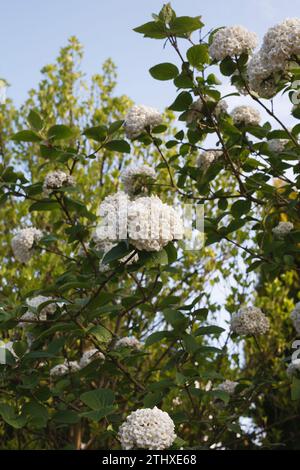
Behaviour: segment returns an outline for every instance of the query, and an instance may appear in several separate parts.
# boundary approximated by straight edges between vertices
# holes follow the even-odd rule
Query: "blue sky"
[[[36,85],[40,77],[40,70],[42,66],[54,60],[60,47],[65,45],[70,35],[76,35],[85,46],[84,71],[89,75],[99,72],[101,63],[109,56],[117,63],[119,73],[118,92],[127,94],[137,102],[155,106],[162,109],[173,101],[174,90],[170,83],[154,81],[149,75],[148,70],[154,64],[165,61],[176,60],[173,53],[169,48],[163,50],[163,42],[147,39],[133,32],[132,28],[150,20],[151,12],[158,12],[164,1],[160,0],[46,0],[1,0],[0,57],[0,77],[7,79],[11,85],[7,93],[19,104],[25,99],[28,89]],[[241,24],[258,33],[260,38],[268,27],[285,18],[299,15],[300,0],[289,0],[285,3],[280,0],[249,0],[245,2],[238,0],[215,0],[211,1],[191,0],[173,0],[172,4],[178,15],[202,15],[203,20],[208,28],[224,25]]]

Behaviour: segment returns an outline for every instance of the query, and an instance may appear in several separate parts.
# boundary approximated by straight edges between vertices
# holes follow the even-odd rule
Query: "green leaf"
[[[36,211],[52,211],[60,208],[60,206],[58,202],[56,201],[46,200],[42,200],[32,204],[29,208],[30,213],[31,212]]]
[[[220,70],[223,75],[227,76],[231,76],[235,71],[237,67],[237,66],[233,60],[229,57],[225,57],[227,58],[223,59],[220,65]]]
[[[163,39],[167,37],[168,36],[164,23],[160,21],[151,21],[133,29],[135,32],[143,34],[145,38],[146,37],[156,39]]]
[[[192,33],[192,32],[202,28],[203,24],[200,20],[201,16],[193,17],[186,16],[182,16],[180,17],[176,17],[170,24],[170,29],[172,34],[174,34],[179,35]]]
[[[37,111],[33,110],[31,110],[28,115],[27,120],[30,125],[34,130],[39,131],[41,130],[43,126],[43,122],[40,116]]]
[[[169,108],[170,110],[177,111],[183,111],[187,110],[192,103],[193,101],[193,99],[190,93],[186,91],[183,91],[177,96],[175,100]]]
[[[76,136],[77,130],[73,128],[71,128],[65,125],[53,125],[48,131],[47,135],[48,139],[55,140],[66,140],[74,138]]]
[[[226,331],[223,328],[215,325],[211,325],[207,326],[199,327],[195,332],[195,336],[204,335],[219,335],[224,331]]]
[[[22,409],[22,413],[26,416],[28,421],[33,427],[38,428],[43,428],[46,426],[48,419],[48,411],[46,407],[42,405],[35,401],[31,401],[31,402],[25,404]]]
[[[129,144],[127,141],[123,140],[113,140],[105,144],[105,149],[106,148],[109,150],[118,152],[123,153],[130,153],[131,149]]]
[[[156,65],[149,69],[149,71],[152,77],[158,80],[169,80],[173,79],[179,74],[179,70],[178,69],[174,64],[170,63],[162,63],[157,65]]]
[[[291,397],[293,401],[300,400],[300,379],[293,377],[293,379],[291,387]]]
[[[106,406],[102,408],[100,409],[102,410],[95,410],[87,412],[84,412],[80,413],[80,416],[85,418],[90,419],[94,421],[99,421],[106,416],[110,415],[111,414],[116,410],[115,406],[111,406]]]
[[[95,126],[84,130],[83,133],[85,136],[100,143],[104,141],[106,137],[107,133],[107,129],[106,127],[102,125],[103,126]]]
[[[251,201],[247,200],[238,200],[232,205],[231,210],[232,215],[236,218],[242,215],[246,214],[250,211],[251,207]]]
[[[130,253],[131,250],[128,250],[128,246],[125,242],[121,242],[116,246],[115,246],[108,252],[107,252],[102,261],[103,264],[107,264],[111,262],[119,259],[125,256]]]
[[[108,133],[108,135],[110,135],[114,133],[121,128],[124,122],[123,120],[119,120],[114,122],[109,126]]]
[[[11,426],[17,429],[19,429],[25,426],[27,420],[26,416],[22,415],[23,416],[17,416],[13,408],[7,404],[5,403],[1,403],[0,406],[0,416],[1,414],[3,420]]]
[[[166,338],[169,333],[168,331],[159,331],[153,333],[147,337],[145,342],[145,346],[149,346],[156,343],[161,341],[162,339]]]
[[[78,413],[72,410],[61,410],[54,413],[54,414],[52,418],[56,423],[64,424],[75,424],[79,422],[80,421],[80,417]]]
[[[83,393],[80,397],[81,401],[91,409],[96,411],[106,407],[112,405],[115,399],[115,396],[113,391],[109,389],[96,389],[98,390],[94,390]]]
[[[207,45],[203,44],[197,44],[199,45],[195,45],[188,49],[187,54],[187,58],[190,64],[191,65],[196,68],[201,68],[202,65],[209,62],[209,58],[208,49]]]
[[[38,134],[31,130],[25,130],[18,132],[11,137],[11,139],[17,142],[38,142],[42,140],[42,139]]]
[[[100,342],[104,342],[105,343],[110,341],[111,339],[111,333],[105,328],[101,326],[97,325],[90,328],[88,331],[91,334]]]

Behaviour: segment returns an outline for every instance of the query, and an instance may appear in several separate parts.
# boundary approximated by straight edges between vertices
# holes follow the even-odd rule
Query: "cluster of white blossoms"
[[[142,193],[149,193],[149,184],[152,184],[156,179],[156,175],[155,170],[151,167],[147,165],[141,165],[127,168],[121,173],[121,180],[124,186],[124,189],[126,193],[132,196]]]
[[[123,337],[116,341],[115,345],[115,349],[124,348],[129,348],[137,350],[139,350],[141,349],[143,345],[142,344],[137,338],[133,337]]]
[[[238,384],[238,382],[233,381],[229,380],[225,380],[223,383],[219,384],[216,388],[216,390],[221,391],[223,391],[229,394],[229,395],[233,395]]]
[[[258,39],[256,34],[239,25],[234,25],[236,26],[226,27],[221,29],[217,31],[214,35],[212,43],[209,49],[210,56],[214,59],[218,60],[222,60],[228,57],[232,57],[239,56],[244,53],[250,54],[257,47],[258,43]]]
[[[158,110],[153,108],[142,105],[134,105],[127,114],[125,118],[124,126],[127,137],[132,139],[139,136],[147,127],[151,129],[156,126],[161,124],[162,120],[162,117]]]
[[[120,426],[118,435],[121,443],[122,449],[127,450],[136,449],[163,450],[169,448],[173,443],[176,437],[175,430],[175,426],[173,421],[170,417],[168,413],[164,412],[156,407],[152,408],[139,409],[133,412],[127,417],[125,422]]]
[[[254,108],[250,106],[245,105],[241,105],[234,108],[231,113],[231,116],[235,125],[243,125],[245,126],[250,125],[255,126],[259,125],[260,121],[260,113]]]
[[[243,335],[260,335],[264,334],[268,331],[269,327],[269,320],[263,313],[259,308],[251,306],[252,307],[242,307],[239,312],[233,315],[231,321],[231,327],[232,331],[238,334]]]
[[[290,316],[293,323],[293,325],[298,335],[299,333],[300,335],[300,302],[297,302],[295,306],[292,312],[291,311],[291,316]]]
[[[280,239],[284,238],[284,237],[290,233],[290,231],[294,229],[294,225],[292,224],[294,223],[281,221],[277,226],[272,229],[274,236]]]
[[[297,359],[293,361],[288,365],[286,372],[288,376],[292,376],[298,374],[296,373],[300,373],[300,359]]]
[[[264,98],[270,98],[276,94],[277,86],[277,80],[276,75],[284,73],[288,67],[290,61],[300,54],[300,18],[294,18],[292,19],[287,19],[281,23],[270,28],[264,36],[262,46],[258,53],[253,56],[248,65],[247,71],[250,89],[255,92],[260,96]]]
[[[183,238],[183,224],[182,219],[176,210],[172,207],[162,202],[158,196],[151,196],[149,197],[141,197],[131,202],[128,206],[128,235],[130,243],[139,250],[152,251],[159,251],[171,241]]]
[[[84,352],[79,362],[79,366],[81,369],[86,367],[88,365],[95,360],[100,360],[103,362],[105,361],[105,357],[104,354],[99,351],[95,348],[94,348]]]
[[[45,195],[50,195],[53,191],[58,190],[64,187],[70,186],[74,186],[75,182],[73,177],[60,170],[56,170],[46,175],[43,185],[43,191]]]
[[[52,300],[52,298],[39,295],[28,300],[26,302],[28,306],[28,311],[23,314],[20,320],[22,321],[17,325],[20,327],[25,327],[30,326],[30,321],[38,320],[43,321],[47,320],[47,315],[51,315],[55,312],[57,304],[53,302],[46,305],[38,312],[37,310],[40,306],[40,305],[44,303]],[[25,322],[21,320],[28,320],[28,322]]]
[[[186,118],[186,122],[189,124],[195,121],[200,118],[205,110],[205,105],[202,99],[200,97],[199,99],[192,103],[187,113]],[[217,117],[221,116],[222,114],[226,114],[228,109],[228,105],[226,101],[224,100],[220,100],[216,105],[212,113]],[[212,102],[211,98],[207,98],[206,104]]]
[[[198,168],[202,170],[204,172],[206,172],[211,165],[219,158],[223,155],[223,151],[219,150],[207,150],[209,151],[204,151],[199,154],[197,158],[196,164]]]
[[[34,244],[38,242],[43,236],[42,231],[33,227],[22,229],[12,238],[11,243],[12,248],[15,258],[22,263],[27,263],[31,258],[33,254],[34,250]]]
[[[96,360],[101,360],[101,362],[105,362],[105,358],[104,354],[99,351],[95,348],[84,351],[79,361],[69,361],[65,360],[64,363],[54,366],[50,371],[50,377],[60,377],[70,373],[78,372],[80,370],[86,367],[91,363]]]
[[[64,363],[54,366],[50,371],[50,377],[60,377],[65,375],[69,373],[73,373],[79,371],[80,369],[79,363],[76,361],[67,361],[67,359]]]
[[[270,151],[276,153],[280,153],[284,151],[286,146],[289,142],[289,140],[287,139],[272,139],[268,141],[268,147]]]

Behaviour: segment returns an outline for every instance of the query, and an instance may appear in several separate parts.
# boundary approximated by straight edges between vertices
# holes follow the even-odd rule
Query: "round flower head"
[[[289,140],[287,139],[272,139],[268,141],[268,147],[270,151],[276,153],[280,153],[284,151],[286,146],[289,142]]]
[[[162,117],[156,109],[142,105],[135,105],[130,110],[126,116],[124,124],[125,130],[127,137],[132,139],[139,136],[146,128],[152,129],[154,127],[162,123]]]
[[[245,28],[237,25],[237,26],[226,27],[219,30],[214,34],[212,43],[209,49],[210,55],[212,59],[221,60],[225,59],[226,57],[230,57],[239,56],[244,53],[250,54],[257,46],[258,42],[257,35],[254,33],[249,31]]]
[[[32,257],[33,253],[34,244],[38,242],[43,236],[42,231],[33,227],[22,229],[12,238],[11,244],[14,255],[16,259],[22,263],[27,263],[30,259]]]
[[[249,88],[256,93],[261,97],[266,98],[271,98],[276,94],[277,90],[277,86],[273,72],[268,61],[267,62],[260,52],[254,54],[248,64],[247,68],[247,72],[249,83]]]
[[[300,359],[297,359],[293,361],[288,365],[286,372],[288,376],[293,376],[298,374],[296,373],[300,373]]]
[[[264,36],[261,51],[262,57],[268,62],[270,69],[282,71],[288,66],[288,61],[292,59],[293,56],[298,56],[300,53],[300,18],[294,18],[290,19],[287,19],[281,23],[270,28]]]
[[[285,222],[281,221],[277,226],[272,229],[272,231],[275,237],[281,239],[283,238],[290,233],[291,229],[292,231],[294,227],[293,223],[289,222]]]
[[[130,202],[128,195],[122,191],[118,191],[117,193],[108,196],[100,203],[98,210],[98,215],[102,216],[102,221],[96,228],[93,238],[96,244],[104,241],[106,243],[110,241],[115,243],[127,238],[127,226],[128,206]]]
[[[238,384],[238,382],[236,382],[229,380],[225,380],[225,381],[217,386],[216,390],[223,391],[229,394],[229,395],[233,395]]]
[[[99,351],[95,348],[93,349],[91,349],[84,352],[79,362],[79,367],[82,368],[86,367],[88,365],[95,360],[102,360],[100,361],[104,362],[105,358],[104,354]]]
[[[163,450],[169,448],[173,443],[176,437],[174,430],[175,426],[169,415],[156,407],[152,408],[139,409],[133,412],[127,417],[125,422],[120,426],[118,435],[121,442],[122,449],[126,450],[135,449]]]
[[[142,347],[142,343],[134,337],[124,337],[116,341],[115,345],[115,349],[124,348],[129,348],[137,350],[140,350]]]
[[[242,335],[260,335],[264,334],[268,331],[269,327],[269,320],[258,307],[242,307],[238,313],[233,315],[231,321],[231,329],[236,333]]]
[[[183,224],[182,219],[176,210],[172,207],[164,203],[155,195],[150,197],[141,197],[130,203],[128,207],[128,235],[130,243],[139,250],[152,251],[159,251],[172,240],[182,239],[183,233]]]
[[[213,150],[209,151],[204,151],[200,153],[197,159],[196,163],[199,169],[200,169],[204,172],[206,172],[210,166],[220,158],[223,154],[223,152],[219,150]]]
[[[300,335],[300,302],[297,302],[295,306],[293,312],[292,310],[291,316],[290,316],[293,323],[293,325],[298,335],[299,333]]]
[[[71,176],[60,170],[56,170],[58,171],[51,172],[46,176],[43,185],[43,191],[45,195],[50,195],[53,191],[58,190],[64,187],[70,186],[74,186],[75,185],[74,178]]]
[[[122,172],[121,179],[126,193],[132,196],[143,193],[149,193],[149,185],[153,183],[156,178],[156,174],[154,169],[146,165],[139,165],[141,166],[127,168]]]
[[[235,125],[239,125],[248,126],[248,125],[255,126],[259,125],[260,119],[260,113],[255,109],[249,106],[243,105],[241,106],[235,107],[231,113],[232,118]]]

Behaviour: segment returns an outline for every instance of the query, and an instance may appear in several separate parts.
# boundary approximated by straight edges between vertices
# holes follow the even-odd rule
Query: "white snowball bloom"
[[[91,349],[84,352],[79,362],[79,367],[82,368],[86,367],[88,365],[95,360],[99,359],[104,362],[105,358],[104,354],[99,351],[95,348],[93,349]]]
[[[140,350],[142,348],[142,344],[139,340],[134,337],[124,337],[116,341],[115,345],[115,349],[117,349],[126,347],[127,348],[131,348],[136,350]]]
[[[208,151],[205,151],[201,152],[197,158],[196,164],[200,170],[201,169],[203,172],[207,171],[210,166],[219,158],[223,155],[223,151],[219,150],[212,150]]]
[[[127,226],[128,208],[130,200],[127,194],[121,190],[116,193],[108,196],[100,203],[98,210],[98,215],[102,217],[102,221],[98,225],[93,236],[93,238],[96,244],[104,241],[106,243],[109,241],[114,243],[123,240],[127,239]]]
[[[268,141],[268,147],[271,152],[278,153],[283,152],[286,146],[289,142],[289,140],[287,139],[272,139]]]
[[[167,413],[166,413],[156,407],[152,408],[139,409],[133,412],[127,417],[125,422],[120,426],[118,435],[121,442],[122,449],[126,450],[135,449],[163,450],[169,448],[173,443],[176,437],[175,431],[175,426],[173,421]]]
[[[145,129],[149,127],[150,129],[162,123],[162,117],[158,110],[153,108],[142,105],[134,105],[130,110],[126,116],[124,124],[126,134],[128,138],[134,138],[140,135]]]
[[[243,335],[260,335],[264,334],[268,331],[269,327],[269,320],[258,307],[250,307],[242,307],[238,313],[233,315],[231,321],[231,328],[235,333]]]
[[[285,237],[294,227],[293,223],[289,222],[285,222],[281,221],[277,226],[272,229],[274,236],[280,239]]]
[[[250,53],[257,47],[258,41],[256,34],[239,25],[223,28],[217,31],[213,37],[213,41],[209,49],[210,55],[213,59],[222,60],[229,56],[230,57],[239,56],[244,53]]]
[[[241,106],[235,107],[231,113],[232,118],[235,125],[246,125],[244,126],[250,125],[255,126],[259,125],[260,121],[260,113],[255,109],[249,106],[243,105]]]
[[[33,227],[22,229],[12,238],[11,243],[12,248],[15,258],[22,263],[27,263],[30,259],[32,257],[33,253],[34,244],[38,242],[43,236],[42,231]]]
[[[217,386],[216,390],[227,392],[229,395],[233,395],[238,384],[238,382],[233,381],[229,380],[225,380],[225,381]]]
[[[128,235],[130,243],[139,250],[152,251],[159,251],[172,240],[182,239],[183,235],[183,223],[182,219],[176,210],[172,207],[164,203],[155,195],[150,197],[141,197],[130,203],[128,207]]]
[[[200,97],[199,99],[192,103],[187,113],[186,120],[188,124],[193,123],[191,122],[195,121],[200,118],[205,110],[205,106],[202,99]],[[226,101],[224,100],[220,100],[215,107],[212,112],[216,117],[218,117],[223,114],[226,114],[228,109],[228,105]],[[206,103],[210,102],[211,104],[212,100],[209,96],[206,100]]]
[[[59,364],[50,369],[50,376],[53,377],[57,377],[65,375],[71,372],[72,373],[77,371],[81,369],[77,361],[66,361],[62,364]]]
[[[274,75],[271,67],[269,61],[266,61],[261,52],[257,52],[259,53],[254,54],[248,64],[247,69],[250,90],[255,92],[261,97],[265,98],[269,98],[273,97],[276,93],[277,87]]]
[[[300,359],[297,359],[293,361],[288,365],[286,372],[288,376],[292,376],[297,374],[297,372],[300,372]]]
[[[141,165],[139,166],[126,168],[121,175],[121,180],[123,184],[126,193],[133,196],[141,193],[145,193],[149,192],[148,186],[156,180],[156,175],[155,170],[151,167],[147,165]]]
[[[287,19],[280,23],[270,28],[264,36],[261,52],[263,58],[274,71],[283,71],[286,67],[289,60],[291,60],[292,56],[298,56],[300,53],[300,18],[294,18],[290,19]]]
[[[300,302],[297,302],[295,306],[293,311],[291,312],[291,316],[290,316],[293,323],[293,325],[298,335],[299,333],[300,335]]]
[[[50,195],[53,191],[58,190],[64,187],[69,186],[74,186],[75,182],[73,177],[60,170],[56,170],[46,175],[43,185],[43,191],[45,195]]]

